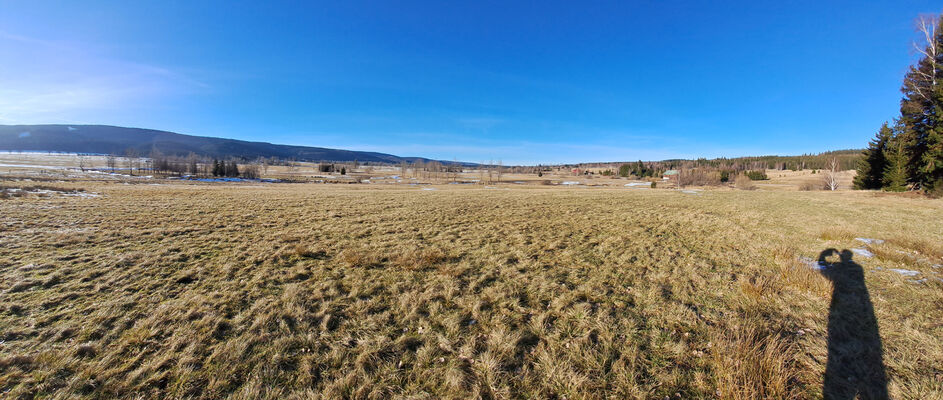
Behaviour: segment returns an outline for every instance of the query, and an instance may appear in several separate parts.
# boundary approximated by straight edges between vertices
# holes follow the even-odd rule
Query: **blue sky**
[[[164,1],[0,1],[0,124],[38,123],[103,124],[152,128],[198,135],[385,152],[401,155],[472,161],[502,160],[506,164],[625,160],[805,153],[864,146],[882,122],[896,116],[902,75],[913,60],[914,20],[919,14],[939,12],[943,4],[926,1],[615,1],[611,2],[405,1],[256,2]]]

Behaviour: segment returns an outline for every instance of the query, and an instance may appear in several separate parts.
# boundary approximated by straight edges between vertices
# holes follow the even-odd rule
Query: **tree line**
[[[914,46],[921,58],[905,73],[901,91],[900,115],[891,123],[884,123],[863,153],[863,157],[858,165],[854,185],[858,189],[881,189],[890,191],[920,190],[935,196],[943,196],[943,19],[939,16],[925,16],[918,19],[917,26],[921,36],[921,43]]]

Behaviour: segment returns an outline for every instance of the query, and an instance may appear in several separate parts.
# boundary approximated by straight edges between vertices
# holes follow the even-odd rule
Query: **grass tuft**
[[[846,242],[854,240],[855,236],[852,232],[846,229],[834,227],[830,227],[821,231],[819,236],[822,240],[831,241],[842,241]]]

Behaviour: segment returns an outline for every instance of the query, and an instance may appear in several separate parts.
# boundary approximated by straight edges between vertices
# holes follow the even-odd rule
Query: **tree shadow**
[[[840,252],[831,248],[821,252],[818,261],[822,268],[820,273],[833,282],[833,290],[829,313],[827,339],[828,356],[823,387],[824,399],[888,399],[887,378],[883,361],[883,350],[878,325],[871,300],[864,279],[863,268],[852,260],[852,252],[846,249]],[[837,254],[841,259],[837,262],[829,262],[827,258]]]

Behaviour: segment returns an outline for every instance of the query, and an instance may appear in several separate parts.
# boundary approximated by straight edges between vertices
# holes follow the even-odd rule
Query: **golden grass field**
[[[598,399],[619,398],[821,398],[831,344],[855,354],[860,343],[844,342],[836,322],[866,312],[833,300],[832,279],[805,264],[800,257],[815,259],[824,249],[868,248],[876,257],[854,256],[867,290],[853,293],[869,295],[878,329],[889,395],[901,399],[943,398],[943,236],[943,201],[866,192],[826,192],[707,190],[694,194],[662,189],[514,186],[440,185],[431,190],[407,186],[177,183],[158,180],[139,182],[66,181],[53,184],[65,189],[81,188],[100,197],[23,196],[0,199],[0,398],[354,398],[358,399],[517,398]],[[873,381],[840,383],[827,389],[836,393],[853,385],[878,394],[885,385]],[[882,238],[886,243],[864,246],[855,237]],[[38,183],[6,180],[4,186],[27,187]],[[891,268],[917,271],[915,277],[898,274]]]

